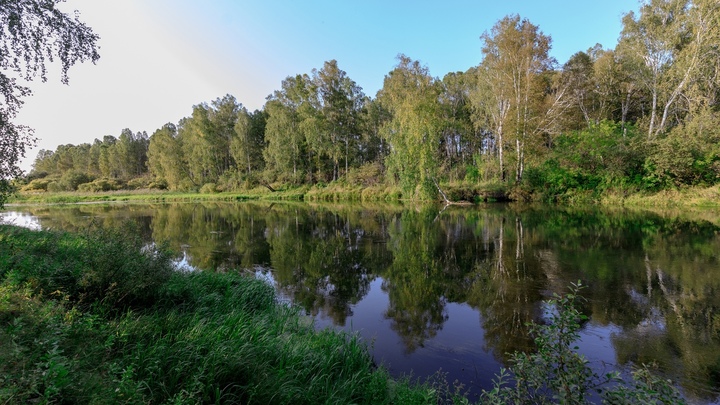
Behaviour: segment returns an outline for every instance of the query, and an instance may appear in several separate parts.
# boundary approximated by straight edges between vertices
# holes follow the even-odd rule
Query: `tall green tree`
[[[232,157],[230,145],[231,141],[235,135],[235,126],[241,106],[233,96],[227,95],[222,98],[218,98],[210,104],[202,103],[193,107],[192,115],[181,121],[178,131],[184,154],[188,163],[188,171],[189,179],[198,187],[208,183],[216,183],[222,174],[231,168],[235,168],[235,162]]]
[[[414,198],[431,199],[438,194],[434,186],[439,169],[438,156],[441,130],[438,98],[442,90],[426,67],[404,55],[398,55],[398,65],[384,79],[383,87],[378,94],[378,100],[392,117],[382,125],[381,134],[388,144],[389,150],[386,161],[388,175],[398,180],[405,194]]]
[[[388,152],[388,147],[385,138],[381,136],[381,129],[385,123],[390,119],[390,114],[377,99],[371,99],[368,96],[363,103],[363,108],[360,115],[361,135],[358,158],[360,164],[373,163],[383,165]]]
[[[455,173],[450,169],[460,167],[471,162],[474,151],[479,150],[481,145],[474,133],[473,125],[471,117],[472,109],[470,98],[470,92],[475,83],[475,79],[472,75],[461,72],[450,72],[438,84],[441,88],[439,101],[440,105],[441,124],[441,164],[453,177]],[[450,180],[457,180],[455,177]]]
[[[274,92],[268,99],[265,105],[267,116],[265,135],[266,147],[263,152],[269,177],[273,179],[287,179],[297,183],[302,182],[307,166],[306,152],[307,148],[305,134],[301,125],[302,120],[299,111],[300,107],[308,104],[312,93],[311,78],[307,75],[297,75],[283,80],[281,89]]]
[[[230,151],[231,155],[239,169],[243,170],[249,176],[258,171],[262,170],[264,163],[262,152],[265,145],[266,112],[258,110],[249,113],[245,107],[239,109],[237,118],[234,129],[235,133],[230,142]]]
[[[482,49],[483,59],[478,69],[478,87],[474,97],[474,102],[480,123],[484,123],[494,134],[503,179],[505,175],[505,149],[510,145],[514,146],[515,179],[518,183],[522,178],[525,167],[527,145],[542,143],[542,137],[550,130],[564,109],[565,88],[551,88],[552,79],[551,75],[555,62],[549,55],[551,44],[551,38],[541,32],[537,26],[517,15],[504,17],[497,22],[489,32],[485,32],[481,38],[484,44]]]
[[[187,182],[189,182],[187,166],[187,162],[182,151],[183,149],[178,136],[177,127],[171,123],[167,123],[161,128],[155,131],[150,138],[148,149],[148,167],[151,174],[160,180],[164,180],[170,189],[175,190],[185,188]]]
[[[116,164],[116,160],[114,156],[115,149],[114,146],[118,140],[113,136],[107,135],[103,137],[100,147],[99,159],[100,157],[99,166],[100,170],[103,177],[116,178],[119,176],[119,169]]]
[[[313,81],[318,93],[319,109],[323,125],[318,127],[324,134],[318,138],[324,139],[326,150],[322,151],[327,154],[332,162],[333,181],[339,177],[339,166],[343,159],[346,174],[351,161],[358,152],[359,134],[359,115],[365,100],[362,90],[356,83],[347,76],[346,72],[340,69],[334,59],[324,63],[322,70],[313,72]]]
[[[568,129],[580,129],[579,121],[584,123],[583,127],[590,127],[593,123],[597,124],[600,119],[597,115],[602,115],[602,110],[597,104],[599,101],[596,91],[594,72],[594,61],[588,53],[580,51],[572,55],[562,68],[562,74],[561,79],[567,84],[570,91],[568,95],[571,99],[572,106],[569,110],[571,116],[569,120],[564,122]],[[572,117],[572,115],[578,115],[581,117]]]
[[[111,148],[110,153],[111,164],[116,173],[116,177],[126,181],[142,175],[147,172],[147,151],[149,140],[146,133],[139,132],[135,134],[129,129],[125,128],[121,133],[117,141]]]
[[[719,39],[717,31],[718,9],[717,2],[681,0],[651,0],[642,5],[637,16],[633,11],[623,17],[623,28],[617,50],[622,53],[629,59],[635,61],[632,73],[633,80],[645,89],[649,95],[649,115],[647,123],[648,138],[653,139],[667,130],[672,119],[682,119],[688,109],[688,104],[698,104],[694,99],[698,96],[690,91],[709,71],[717,71],[717,52],[713,52]]]

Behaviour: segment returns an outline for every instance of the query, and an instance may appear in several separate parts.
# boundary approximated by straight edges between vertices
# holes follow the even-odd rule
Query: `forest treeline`
[[[458,185],[471,188],[491,184],[505,186],[516,198],[557,199],[594,199],[603,193],[649,191],[693,185],[709,186],[720,182],[720,7],[715,0],[651,0],[641,3],[638,13],[626,13],[617,45],[613,50],[598,45],[574,54],[562,65],[550,56],[551,40],[538,26],[516,15],[506,16],[481,36],[481,63],[463,72],[449,73],[442,78],[432,77],[423,64],[402,54],[373,99],[332,60],[310,72],[287,77],[260,110],[250,111],[231,94],[193,107],[192,115],[156,130],[151,136],[126,129],[117,137],[109,136],[82,145],[61,145],[54,151],[41,150],[23,190],[71,190],[92,191],[125,188],[156,188],[207,192],[247,190],[258,186],[309,185],[321,187],[332,182],[357,186],[387,185],[399,189],[405,199],[439,199],[438,185]]]

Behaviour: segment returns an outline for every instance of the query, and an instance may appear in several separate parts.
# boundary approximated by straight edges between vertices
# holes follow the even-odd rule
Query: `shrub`
[[[348,172],[346,176],[347,183],[353,185],[373,186],[383,182],[383,175],[380,163],[375,162],[371,163],[367,163],[357,168],[351,168]]]
[[[25,177],[26,182],[31,182],[34,180],[38,179],[42,179],[48,176],[50,174],[44,171],[40,171],[40,172],[33,170]]]
[[[62,185],[60,182],[54,181],[50,181],[47,185],[47,191],[52,192],[57,192],[66,191],[66,190]]]
[[[216,193],[218,192],[217,185],[214,183],[205,183],[200,189],[200,193],[203,194],[209,194]]]
[[[118,190],[123,188],[123,184],[119,181],[115,179],[101,178],[102,179],[97,179],[89,183],[85,183],[78,186],[78,190],[84,192],[98,192]]]
[[[126,184],[126,188],[131,190],[144,189],[150,188],[149,186],[153,180],[148,176],[144,176],[142,177],[138,177],[128,180]]]
[[[676,126],[665,136],[654,142],[649,150],[646,165],[650,179],[661,186],[706,185],[711,185],[720,181],[720,134],[720,119],[711,109],[699,113],[681,125]]]
[[[79,171],[71,170],[62,175],[60,182],[63,189],[69,191],[73,191],[77,190],[79,185],[89,182],[93,180],[85,173]]]
[[[164,190],[168,189],[168,184],[166,180],[164,179],[157,179],[148,183],[147,187],[151,189],[155,189]]]
[[[52,180],[45,178],[39,178],[30,181],[29,183],[21,188],[21,191],[47,191],[48,185]]]
[[[466,165],[465,172],[465,179],[463,180],[468,181],[474,183],[478,182],[480,179],[480,173],[479,168],[475,165]]]
[[[547,308],[552,314],[547,325],[531,325],[531,331],[535,336],[537,351],[531,354],[523,353],[513,353],[511,360],[512,365],[508,370],[502,369],[491,391],[483,391],[483,402],[495,404],[516,403],[550,404],[559,403],[578,404],[589,403],[595,394],[605,402],[627,404],[644,403],[681,404],[686,402],[669,381],[656,377],[645,368],[634,371],[632,385],[625,382],[618,372],[614,371],[601,376],[593,372],[584,356],[576,352],[577,348],[574,344],[580,337],[579,332],[581,326],[588,318],[577,310],[577,303],[584,299],[578,294],[583,287],[580,281],[571,284],[569,293],[562,296],[554,294],[552,299],[546,302]]]

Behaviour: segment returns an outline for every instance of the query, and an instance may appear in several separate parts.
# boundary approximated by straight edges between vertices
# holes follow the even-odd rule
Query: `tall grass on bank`
[[[199,272],[185,273],[174,271],[169,256],[162,250],[147,249],[133,233],[98,230],[81,235],[0,226],[0,403],[256,403],[260,404],[373,403],[437,403],[437,394],[427,386],[412,386],[407,380],[393,381],[385,370],[374,366],[365,346],[356,337],[332,331],[317,331],[296,309],[276,302],[273,289],[263,281],[237,275]]]
[[[282,200],[295,201],[302,200],[308,187],[299,187],[280,190],[272,193],[265,189],[257,189],[242,193],[220,192],[214,193],[183,192],[148,190],[123,190],[103,192],[66,192],[18,193],[10,198],[9,203],[14,204],[32,205],[37,204],[64,204],[110,202],[188,202],[211,201],[235,201],[258,200]]]

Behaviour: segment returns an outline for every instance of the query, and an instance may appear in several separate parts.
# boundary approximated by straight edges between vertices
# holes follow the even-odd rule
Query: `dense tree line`
[[[592,195],[611,189],[626,191],[651,190],[688,185],[711,185],[720,181],[720,8],[714,0],[651,0],[642,3],[638,13],[627,13],[616,49],[606,49],[600,45],[575,53],[562,66],[550,56],[552,39],[531,22],[516,15],[505,17],[482,35],[482,62],[464,72],[452,72],[441,78],[432,77],[420,62],[401,54],[374,99],[369,97],[332,59],[319,70],[287,77],[260,110],[250,112],[231,95],[194,106],[191,116],[158,129],[149,137],[126,130],[117,139],[110,137],[80,146],[62,145],[55,152],[41,151],[26,189],[54,187],[69,189],[100,182],[110,187],[137,186],[209,191],[245,189],[263,184],[321,185],[350,178],[370,184],[381,183],[398,186],[406,198],[433,199],[438,195],[438,184],[506,184],[520,196],[537,196],[547,199]]]

